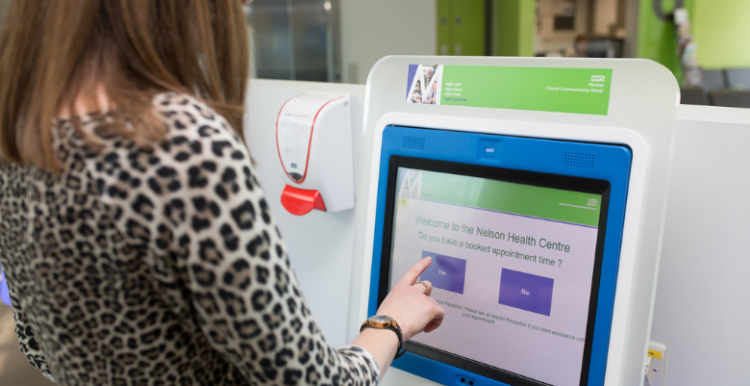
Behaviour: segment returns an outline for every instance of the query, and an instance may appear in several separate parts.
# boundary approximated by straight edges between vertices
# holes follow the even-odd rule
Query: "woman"
[[[61,385],[122,385],[375,384],[394,356],[400,341],[393,330],[365,328],[350,346],[336,350],[326,343],[300,292],[285,249],[242,140],[242,118],[248,69],[248,42],[240,0],[25,0],[13,2],[0,44],[0,260],[7,273],[21,348],[33,365]],[[382,304],[377,314],[392,317],[402,326],[403,339],[439,327],[444,311],[430,298],[431,284],[414,282],[430,262],[428,258],[415,265]]]

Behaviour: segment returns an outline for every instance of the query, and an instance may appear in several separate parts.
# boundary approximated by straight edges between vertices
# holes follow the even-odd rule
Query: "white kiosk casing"
[[[670,167],[678,89],[675,79],[667,69],[651,61],[626,59],[621,60],[514,58],[423,57],[400,56],[384,58],[375,65],[368,78],[358,194],[361,200],[356,213],[353,270],[350,303],[349,338],[353,337],[367,315],[375,225],[376,200],[382,133],[387,125],[398,125],[526,137],[627,145],[633,154],[619,265],[605,379],[606,386],[642,384],[650,331],[665,209],[668,177]],[[612,75],[608,114],[595,115],[438,105],[407,104],[404,100],[408,66],[422,63],[470,66],[611,69]],[[429,381],[392,368],[384,379],[383,384],[434,384]]]

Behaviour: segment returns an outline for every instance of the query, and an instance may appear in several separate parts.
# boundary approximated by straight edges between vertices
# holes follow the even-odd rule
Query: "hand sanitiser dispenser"
[[[358,191],[349,331],[352,337],[364,318],[375,314],[384,298],[407,269],[426,256],[432,257],[432,265],[418,278],[433,283],[432,296],[446,311],[441,327],[403,343],[407,353],[395,360],[381,385],[558,386],[635,386],[642,384],[659,256],[678,89],[675,79],[663,66],[644,60],[594,60],[517,58],[413,57],[386,57],[376,64],[368,78]]]
[[[279,113],[276,125],[276,134],[278,154],[288,182],[282,193],[281,202],[285,209],[293,215],[305,215],[314,209],[326,212],[334,212],[352,209],[354,205],[354,193],[350,97],[345,95],[335,95],[312,93],[307,93],[289,99],[282,107]]]

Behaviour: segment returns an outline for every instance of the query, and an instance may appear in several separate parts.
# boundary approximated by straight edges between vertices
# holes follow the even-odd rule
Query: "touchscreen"
[[[421,258],[431,255],[433,262],[419,280],[429,280],[434,286],[432,295],[447,312],[442,326],[434,332],[416,335],[413,342],[552,385],[573,386],[580,384],[590,306],[602,195],[550,188],[468,176],[399,167],[396,178],[391,257],[390,285],[397,283],[407,270]]]

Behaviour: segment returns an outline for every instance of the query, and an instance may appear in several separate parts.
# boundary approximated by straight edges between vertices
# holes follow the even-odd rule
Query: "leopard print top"
[[[246,149],[225,120],[200,101],[188,96],[166,93],[155,96],[154,105],[161,120],[171,128],[166,142],[149,151],[120,136],[106,134],[107,115],[82,116],[82,129],[103,145],[95,150],[87,146],[68,120],[54,123],[56,153],[65,165],[65,172],[54,174],[39,169],[14,165],[0,165],[0,261],[6,270],[20,345],[31,364],[62,385],[308,385],[376,385],[380,369],[371,354],[355,345],[336,350],[326,342],[302,295],[284,245],[264,197]]]

